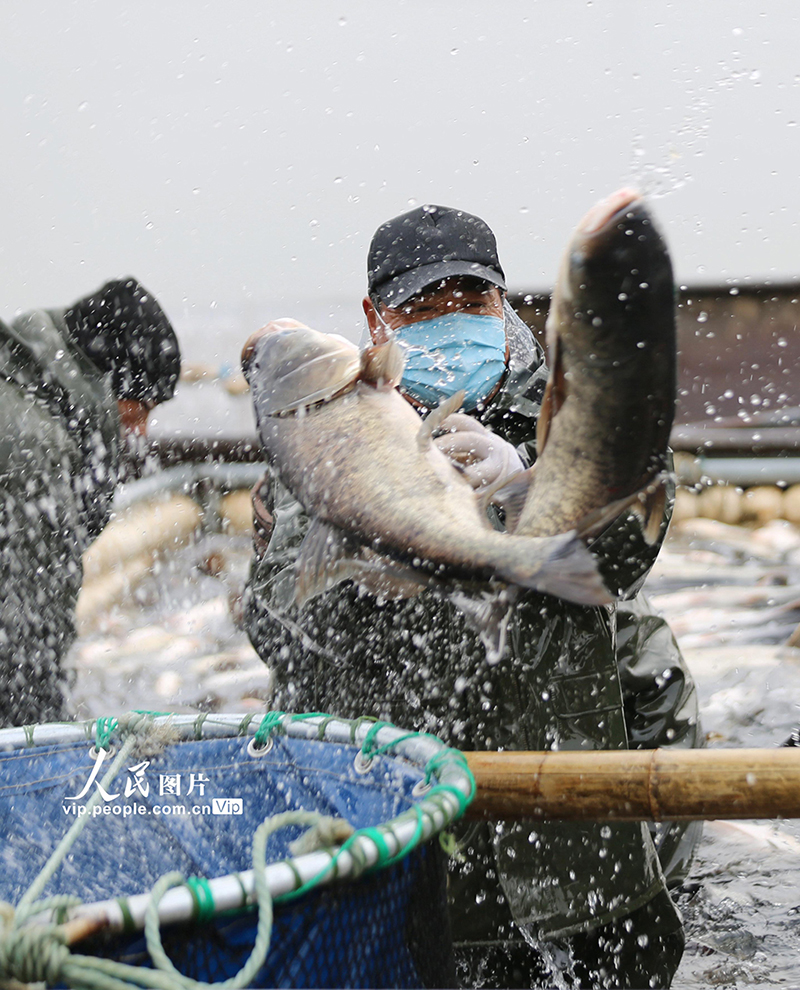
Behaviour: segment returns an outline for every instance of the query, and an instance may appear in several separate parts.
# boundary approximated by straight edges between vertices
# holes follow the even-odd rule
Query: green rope
[[[404,846],[400,846],[398,841],[398,851],[395,855],[388,858],[383,865],[387,867],[393,865],[400,860],[412,849],[419,843],[422,837],[424,822],[424,816],[422,811],[418,806],[414,806],[411,810],[415,815],[417,822],[416,829],[408,843]]]
[[[283,731],[283,721],[287,716],[285,712],[279,711],[271,711],[264,715],[253,737],[256,748],[261,748],[265,746],[270,736],[279,729]],[[288,716],[292,722],[299,722],[319,718],[324,719],[318,731],[318,738],[323,740],[325,730],[331,721],[337,721],[336,717],[319,712],[295,714]]]
[[[253,737],[253,741],[256,748],[263,748],[274,731],[280,726],[285,713],[278,711],[272,711],[265,714],[262,719],[260,724]]]
[[[255,717],[255,713],[250,713],[244,717],[237,727],[237,736],[241,737],[247,735],[248,728]]]
[[[95,746],[98,752],[102,749],[108,749],[110,744],[111,737],[118,727],[119,723],[118,719],[111,717],[103,717],[97,719],[95,726],[96,739]]]
[[[377,756],[388,753],[393,750],[399,744],[408,739],[419,737],[418,733],[410,732],[397,738],[390,742],[377,747],[372,747],[365,751],[366,739],[364,744],[361,749],[362,755],[369,760]]]
[[[254,835],[252,850],[254,884],[259,916],[255,941],[250,957],[236,975],[213,986],[220,988],[240,988],[249,984],[264,964],[270,943],[273,917],[272,902],[266,879],[266,846],[269,836],[279,829],[294,824],[314,825],[322,817],[316,812],[291,811],[271,817],[261,824]],[[177,978],[178,986],[186,988],[204,988],[212,985],[192,980],[180,974],[164,951],[161,941],[158,912],[158,904],[165,891],[186,881],[177,873],[170,873],[160,879],[153,889],[145,918],[145,935],[148,951],[156,968]]]
[[[212,891],[207,879],[200,877],[189,877],[184,881],[191,894],[195,905],[193,920],[202,923],[209,921],[214,917],[216,909]]]
[[[365,736],[361,746],[361,752],[365,760],[371,759],[374,754],[373,747],[374,742],[379,732],[384,728],[391,724],[384,721],[376,721]]]

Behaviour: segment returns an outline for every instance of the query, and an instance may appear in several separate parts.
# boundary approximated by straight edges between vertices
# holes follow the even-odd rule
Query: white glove
[[[475,491],[480,494],[500,480],[525,469],[524,464],[514,446],[489,430],[472,417],[462,413],[453,413],[442,422],[441,428],[449,431],[433,440],[437,448],[460,467]]]

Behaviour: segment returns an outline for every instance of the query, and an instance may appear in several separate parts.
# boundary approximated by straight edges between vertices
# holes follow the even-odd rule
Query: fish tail
[[[585,546],[575,531],[548,537],[517,537],[513,561],[500,566],[498,570],[500,577],[513,584],[555,596],[585,606],[609,604],[614,599],[604,583],[599,571],[596,559]]]

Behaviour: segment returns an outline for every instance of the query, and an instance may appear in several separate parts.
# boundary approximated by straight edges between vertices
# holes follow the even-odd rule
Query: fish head
[[[251,387],[259,415],[274,417],[286,414],[330,399],[355,383],[361,371],[360,352],[356,346],[337,334],[322,333],[292,319],[274,320],[250,336],[242,352],[243,372]]]
[[[668,249],[641,194],[633,188],[624,188],[610,195],[590,209],[576,228],[563,259],[548,321],[548,339],[553,348],[557,337],[569,346],[568,337],[582,354],[595,354],[600,361],[623,361],[627,349],[648,347],[648,335],[663,330],[665,316],[674,322],[674,285]],[[652,313],[660,316],[653,324]]]

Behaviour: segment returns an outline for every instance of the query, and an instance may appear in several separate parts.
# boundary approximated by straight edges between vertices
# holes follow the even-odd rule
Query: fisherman
[[[0,727],[68,718],[62,661],[75,636],[75,607],[82,580],[81,555],[108,523],[125,434],[143,435],[150,409],[173,396],[180,369],[180,351],[172,325],[155,298],[133,278],[112,281],[65,309],[35,310],[19,316],[9,325],[0,322],[0,538]]]
[[[532,592],[519,601],[509,624],[507,655],[493,666],[479,638],[452,603],[427,591],[403,600],[383,600],[345,583],[298,608],[286,606],[285,589],[309,521],[301,506],[270,473],[254,493],[256,553],[244,602],[250,640],[275,675],[274,707],[294,711],[326,711],[350,718],[365,715],[432,732],[463,750],[614,749],[701,745],[695,689],[671,632],[638,593],[663,541],[667,517],[655,546],[646,542],[638,515],[625,513],[592,546],[608,586],[628,601],[612,608],[586,608]],[[697,825],[648,828],[640,823],[503,823],[460,827],[460,854],[451,861],[449,890],[459,978],[464,985],[508,986],[550,985],[549,965],[556,965],[575,986],[669,986],[685,944],[681,921],[667,890],[683,880],[699,832]],[[450,430],[434,442],[460,465],[477,492],[536,460],[535,430],[548,373],[540,346],[509,304],[493,232],[479,217],[441,206],[425,206],[383,223],[373,237],[368,256],[368,294],[362,304],[373,344],[395,338],[407,354],[400,391],[423,414],[461,389],[465,413],[449,418]],[[502,528],[502,511],[493,511],[493,524]]]

